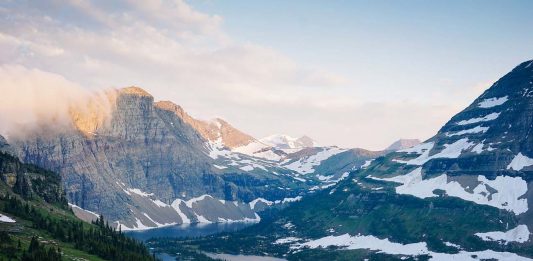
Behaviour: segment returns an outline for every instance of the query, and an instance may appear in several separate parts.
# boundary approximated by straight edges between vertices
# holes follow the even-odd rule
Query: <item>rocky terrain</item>
[[[299,199],[304,195],[332,185],[346,177],[347,170],[357,168],[378,154],[362,150],[347,150],[334,147],[312,147],[285,154],[283,162],[241,153],[236,149],[259,141],[233,127],[223,120],[203,121],[194,119],[179,106],[169,101],[155,102],[149,93],[137,86],[115,90],[109,90],[105,94],[87,102],[87,108],[72,107],[70,127],[57,128],[51,124],[41,124],[38,128],[28,129],[24,134],[10,137],[11,151],[25,161],[62,174],[67,197],[78,216],[87,220],[94,219],[95,215],[102,214],[124,229],[142,229],[182,223],[211,222],[259,221],[257,210],[273,206],[284,206]],[[300,138],[298,144],[314,145],[310,138]],[[261,201],[254,210],[254,201]]]
[[[361,168],[351,172],[347,178],[333,186],[309,196],[280,212],[276,217],[229,237],[221,238],[216,236],[180,243],[184,246],[200,247],[202,251],[220,251],[227,253],[266,255],[298,260],[340,259],[345,260],[374,259],[473,260],[530,260],[533,256],[532,223],[533,182],[531,173],[533,169],[533,141],[530,133],[533,127],[533,61],[526,61],[497,81],[469,106],[453,117],[430,139],[413,147],[399,150],[379,157]]]

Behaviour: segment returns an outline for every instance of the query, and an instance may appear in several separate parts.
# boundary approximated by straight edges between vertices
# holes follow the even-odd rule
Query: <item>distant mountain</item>
[[[286,158],[287,154],[295,153],[303,149],[307,148],[318,147],[317,143],[312,139],[307,136],[303,136],[299,138],[295,138],[287,135],[280,134],[276,134],[259,139],[242,146],[233,148],[233,151],[256,157],[262,158],[274,161],[280,161]]]
[[[359,168],[369,163],[372,159],[385,153],[385,151],[375,152],[357,148],[351,149],[346,149],[333,146],[318,146],[317,142],[307,136],[296,138],[285,135],[272,135],[253,142],[245,146],[234,148],[233,151],[275,162],[281,167],[294,171],[293,176],[301,181],[318,180],[321,184],[310,187],[312,191],[320,189],[326,188],[347,177],[348,172]]]
[[[519,65],[495,83],[469,106],[453,117],[430,139],[418,145],[386,154],[350,173],[348,177],[330,188],[309,196],[282,211],[268,221],[226,238],[214,237],[178,243],[195,248],[199,245],[208,252],[213,250],[236,253],[274,256],[292,260],[363,260],[401,259],[446,260],[532,260],[533,250],[533,143],[533,59]],[[218,242],[232,242],[230,247]]]
[[[421,141],[417,139],[399,139],[386,148],[385,151],[395,151],[409,148],[417,145],[421,143]]]
[[[295,150],[299,150],[305,148],[312,147],[316,147],[317,143],[312,139],[305,135],[299,138],[295,138],[287,135],[276,134],[278,135],[273,135],[265,137],[259,140],[259,141],[272,147],[276,149],[283,150],[290,150],[291,152],[295,152]]]

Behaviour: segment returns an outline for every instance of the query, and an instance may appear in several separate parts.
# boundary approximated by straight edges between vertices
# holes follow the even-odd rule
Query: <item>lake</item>
[[[247,223],[243,222],[235,222],[233,223],[211,223],[207,224],[203,223],[193,224],[186,224],[157,228],[141,231],[129,231],[124,233],[129,236],[142,241],[145,241],[151,238],[162,237],[182,238],[189,237],[194,237],[210,235],[225,232],[234,232],[255,224],[250,222]]]
[[[189,237],[194,237],[210,235],[225,232],[234,232],[255,224],[255,223],[236,222],[234,223],[211,223],[207,224],[203,223],[193,224],[187,224],[177,225],[140,231],[131,231],[125,232],[125,234],[141,241],[145,241],[151,238],[164,237],[182,238]],[[156,256],[164,261],[172,261],[176,258],[164,253],[157,253]]]

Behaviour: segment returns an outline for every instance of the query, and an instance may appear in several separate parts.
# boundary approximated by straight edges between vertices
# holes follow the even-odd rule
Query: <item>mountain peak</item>
[[[122,94],[127,94],[139,96],[150,97],[154,98],[153,97],[152,95],[143,89],[139,87],[135,86],[129,86],[131,87],[127,87],[119,89],[119,93]]]
[[[274,134],[260,139],[261,142],[277,149],[299,149],[316,146],[316,142],[311,138],[305,135],[299,138],[296,138],[288,135],[282,134]]]
[[[160,109],[170,111],[174,113],[186,123],[190,125],[207,141],[215,141],[220,138],[223,144],[229,148],[231,148],[243,146],[255,141],[255,138],[235,128],[230,124],[219,117],[209,121],[204,121],[193,118],[180,106],[170,101],[160,101],[155,103],[155,106]]]

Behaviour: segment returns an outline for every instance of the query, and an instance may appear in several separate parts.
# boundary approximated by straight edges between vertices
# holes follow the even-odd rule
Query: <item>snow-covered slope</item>
[[[380,260],[384,259],[443,260],[532,260],[533,251],[533,148],[533,59],[519,65],[495,83],[469,106],[453,117],[431,138],[420,144],[388,153],[365,163],[363,167],[349,173],[342,181],[320,192],[302,199],[299,203],[284,210],[282,214],[256,227],[256,234],[244,238],[248,249],[254,249],[253,241],[261,250],[261,254],[303,260],[326,258],[346,260]],[[313,164],[318,153],[305,159],[297,159],[290,166],[304,178],[320,170]]]
[[[297,150],[310,147],[316,147],[317,143],[309,137],[304,135],[304,136],[297,138],[292,137],[287,135],[279,134],[263,137],[259,141],[272,147],[276,149],[285,150],[289,150],[290,152],[294,152]]]
[[[252,156],[274,161],[280,161],[286,158],[287,154],[295,153],[303,149],[308,148],[317,147],[317,143],[312,139],[307,136],[303,136],[299,138],[295,138],[287,135],[280,134],[276,134],[259,139],[242,146],[231,149],[234,151]]]

